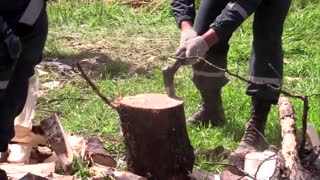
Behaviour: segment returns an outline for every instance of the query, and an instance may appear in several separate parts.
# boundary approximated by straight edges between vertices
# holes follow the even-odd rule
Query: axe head
[[[174,76],[177,71],[183,62],[183,61],[179,59],[175,59],[177,60],[170,66],[165,67],[162,71],[165,87],[166,92],[168,96],[169,97],[174,98],[176,98],[181,99],[177,97],[175,93],[174,80]]]
[[[175,93],[174,80],[174,73],[170,67],[171,66],[169,66],[165,67],[162,71],[163,77],[165,88],[166,94],[170,97],[176,97]]]

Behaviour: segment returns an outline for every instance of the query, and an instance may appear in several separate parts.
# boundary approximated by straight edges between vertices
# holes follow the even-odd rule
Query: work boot
[[[199,109],[190,117],[187,119],[189,125],[192,125],[197,126],[201,124],[205,126],[206,128],[210,122],[212,126],[220,126],[224,125],[225,121],[225,115],[222,103],[221,93],[221,89],[217,89],[215,90],[210,92],[200,91],[200,92],[202,99]]]
[[[237,149],[232,153],[231,154],[229,163],[238,168],[230,167],[229,170],[234,174],[243,176],[243,172],[239,171],[239,169],[244,169],[244,162],[246,154],[255,151],[262,151],[266,149],[268,145],[264,137],[264,131],[269,111],[270,111],[271,107],[271,103],[259,100],[253,99],[252,100],[252,105],[251,116],[247,124],[244,135]]]
[[[267,147],[267,143],[264,137],[264,131],[267,120],[267,118],[271,108],[271,103],[265,101],[254,99],[252,101],[252,109],[251,116],[247,124],[245,132],[243,137],[238,148],[236,149],[235,153],[238,153],[248,151],[262,151],[266,149]]]

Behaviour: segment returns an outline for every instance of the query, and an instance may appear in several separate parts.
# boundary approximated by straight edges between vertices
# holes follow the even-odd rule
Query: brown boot
[[[231,154],[230,160],[230,164],[231,164],[238,167],[238,168],[243,169],[245,155],[250,152],[257,151],[261,151],[266,150],[268,146],[266,141],[264,137],[264,131],[268,115],[269,112],[271,107],[271,103],[259,100],[254,100],[253,98],[252,103],[252,109],[251,116],[247,124],[245,131],[244,136],[243,136],[238,148]],[[237,168],[230,168],[230,172],[231,171],[235,174],[241,175],[242,171],[241,173]]]
[[[264,137],[264,131],[267,120],[267,118],[271,108],[271,103],[264,101],[258,100],[254,100],[253,98],[252,103],[252,111],[251,116],[247,124],[246,128],[245,133],[241,141],[239,146],[235,152],[246,151],[262,151],[266,149],[267,143]]]
[[[188,124],[196,126],[201,125],[208,126],[210,122],[212,124],[211,125],[215,127],[224,125],[225,123],[225,115],[222,103],[221,93],[221,89],[217,89],[209,93],[204,91],[200,91],[202,99],[202,101],[199,108],[197,112],[195,112],[192,116],[188,118]]]

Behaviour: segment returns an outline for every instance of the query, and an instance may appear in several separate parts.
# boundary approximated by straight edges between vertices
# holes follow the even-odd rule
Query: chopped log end
[[[103,144],[100,140],[99,138],[89,138],[87,141],[85,153],[86,158],[89,159],[92,164],[98,164],[111,167],[116,167],[116,162],[105,149]]]
[[[124,97],[120,102],[121,105],[127,106],[144,109],[151,109],[155,110],[160,109],[165,109],[173,107],[175,107],[182,104],[184,102],[179,100],[173,99],[164,94],[141,94],[134,96]]]

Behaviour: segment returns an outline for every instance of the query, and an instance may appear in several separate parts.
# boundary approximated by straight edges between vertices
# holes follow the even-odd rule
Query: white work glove
[[[185,28],[182,32],[181,30],[180,44],[180,47],[183,46],[183,45],[187,40],[197,37],[197,32],[191,27],[186,29]]]
[[[179,47],[179,49],[175,52],[176,57],[181,57],[179,58],[185,57],[186,59],[183,64],[184,65],[191,65],[195,64],[200,61],[199,57],[202,58],[204,57],[209,48],[208,45],[205,40],[201,36],[197,36],[197,37],[187,40],[183,45]]]

